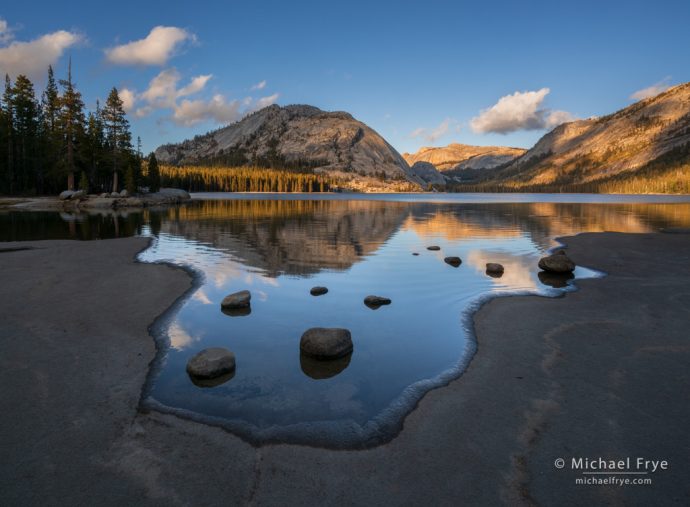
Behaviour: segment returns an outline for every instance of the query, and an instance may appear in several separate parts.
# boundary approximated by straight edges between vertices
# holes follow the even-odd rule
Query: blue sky
[[[5,2],[0,9],[0,72],[12,75],[20,71],[32,74],[39,89],[44,85],[46,63],[53,63],[58,77],[65,77],[68,56],[72,57],[74,78],[90,108],[114,86],[126,91],[133,134],[141,136],[146,151],[205,132],[265,104],[309,103],[326,110],[346,110],[378,131],[401,152],[453,142],[483,145],[529,146],[560,121],[610,113],[633,102],[635,92],[654,86],[649,92],[690,80],[690,1],[567,2],[375,2],[169,2],[162,8],[154,3],[121,1],[104,10],[100,3],[75,0],[68,3],[44,2]]]

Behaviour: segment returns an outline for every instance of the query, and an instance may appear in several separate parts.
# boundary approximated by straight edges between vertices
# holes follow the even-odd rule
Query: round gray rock
[[[462,262],[460,258],[455,256],[444,257],[444,262],[454,267],[458,267],[460,266]]]
[[[215,347],[205,349],[193,356],[187,363],[186,370],[189,375],[199,378],[206,379],[215,378],[235,371],[235,355],[230,351],[224,348]]]
[[[565,273],[572,272],[576,266],[574,262],[561,250],[553,254],[540,259],[538,265],[542,270],[554,273]]]
[[[504,271],[504,266],[498,263],[486,263],[486,272],[490,274],[502,274]]]
[[[391,304],[391,299],[384,297],[372,295],[368,295],[364,300],[364,304],[370,307],[378,308],[379,306]]]
[[[316,287],[311,288],[310,293],[311,295],[316,296],[324,295],[324,294],[328,293],[328,288],[320,286],[316,286]]]
[[[229,295],[224,298],[221,303],[221,308],[226,309],[232,309],[245,308],[249,306],[251,298],[251,293],[247,290],[243,290]]]
[[[352,352],[353,346],[350,330],[342,328],[311,328],[303,333],[300,343],[300,349],[304,354],[317,359],[336,359],[344,356]]]

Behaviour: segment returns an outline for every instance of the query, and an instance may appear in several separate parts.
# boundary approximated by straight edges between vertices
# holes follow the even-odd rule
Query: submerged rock
[[[503,275],[504,271],[504,266],[498,263],[486,263],[486,274],[490,276],[495,278],[499,278]]]
[[[251,294],[248,290],[243,290],[229,295],[224,298],[221,303],[221,308],[226,310],[235,309],[246,308],[250,306]]]
[[[302,352],[300,354],[300,365],[304,374],[311,378],[318,380],[331,378],[337,375],[343,371],[349,366],[352,356],[352,352],[338,358],[325,361],[314,358]]]
[[[230,351],[224,348],[216,347],[202,350],[191,358],[187,363],[186,370],[189,375],[201,379],[214,379],[232,372],[235,370],[235,355]]]
[[[188,375],[193,384],[198,387],[207,388],[215,387],[223,384],[234,378],[235,374],[234,368],[231,372],[224,374],[214,378],[205,378],[197,377],[193,375]]]
[[[444,262],[445,262],[450,265],[457,268],[461,265],[462,261],[459,257],[455,256],[444,257]]]
[[[572,272],[576,266],[574,262],[567,256],[563,250],[559,250],[554,254],[541,258],[538,264],[539,268],[545,271],[556,273],[565,273]]]
[[[428,245],[427,250],[433,251],[437,251],[441,249],[440,248],[439,246],[432,245],[434,246],[429,246]]]
[[[378,309],[381,305],[388,305],[392,303],[391,299],[385,297],[370,295],[364,298],[364,304],[370,308],[374,309]]]
[[[414,256],[419,256],[419,253],[415,252],[411,254]]]
[[[339,358],[351,353],[353,349],[353,345],[350,331],[343,328],[311,328],[303,333],[300,342],[300,350],[309,357],[322,360],[335,359]]]
[[[313,296],[319,296],[328,293],[328,288],[320,286],[316,286],[316,287],[311,288],[310,293]]]

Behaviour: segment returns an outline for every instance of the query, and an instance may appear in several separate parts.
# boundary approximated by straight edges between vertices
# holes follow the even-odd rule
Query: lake
[[[556,245],[555,237],[589,231],[651,232],[666,227],[690,227],[690,199],[686,196],[638,196],[490,194],[321,195],[197,194],[192,202],[179,207],[155,210],[69,214],[52,212],[0,212],[0,240],[73,238],[86,240],[139,235],[154,237],[153,245],[138,256],[141,262],[168,262],[190,268],[197,274],[197,285],[186,299],[152,328],[160,349],[144,390],[142,405],[222,426],[254,442],[281,441],[346,448],[371,446],[391,438],[400,428],[404,417],[427,391],[459,377],[477,349],[471,326],[472,310],[493,295],[531,293],[552,296],[575,288],[573,279],[544,275],[537,267],[538,259]],[[336,361],[316,361],[300,354],[299,344],[302,333],[312,327],[345,327],[353,333],[354,353]],[[235,374],[212,385],[195,383],[185,372],[186,361],[202,348],[219,346],[234,351],[237,363]],[[227,294],[246,289],[252,292],[251,312],[224,314],[219,305]],[[369,294],[391,297],[393,304],[373,310],[362,303]],[[486,262],[502,263],[506,271],[498,278],[485,273]],[[594,270],[578,266],[574,280],[602,275]],[[312,286],[327,286],[329,293],[317,297],[309,295]],[[463,264],[456,268],[444,262],[445,256],[460,256]],[[439,251],[426,250],[431,244],[441,247]]]

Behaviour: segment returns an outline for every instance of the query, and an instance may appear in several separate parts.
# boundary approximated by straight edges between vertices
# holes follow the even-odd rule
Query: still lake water
[[[341,447],[369,446],[394,436],[403,419],[425,392],[460,375],[477,348],[471,332],[471,309],[490,294],[527,292],[554,295],[573,287],[571,280],[543,276],[537,268],[538,258],[555,245],[554,237],[588,231],[650,232],[665,227],[690,227],[690,199],[641,196],[556,196],[572,202],[564,203],[549,195],[391,196],[327,196],[200,194],[188,205],[156,211],[84,214],[20,212],[0,212],[0,240],[69,238],[95,239],[139,234],[156,237],[151,247],[139,255],[141,262],[169,262],[190,267],[201,275],[198,286],[157,329],[160,350],[145,389],[143,405],[222,425],[255,442],[284,441]],[[332,362],[313,361],[299,354],[300,335],[309,327],[345,327],[351,330],[355,349],[351,356]],[[216,386],[198,386],[185,374],[186,361],[200,349],[217,346],[226,347],[236,353],[236,374]],[[252,291],[251,313],[244,315],[225,315],[219,308],[224,295],[244,289]],[[369,293],[392,298],[392,304],[373,311],[362,303]],[[484,273],[487,261],[503,263],[506,272],[497,279]],[[329,287],[326,296],[313,297],[308,291],[316,285]],[[458,269],[445,263],[444,256],[461,256],[463,263]],[[578,266],[576,278],[597,276],[597,272]],[[425,249],[432,244],[442,248],[436,252]]]

